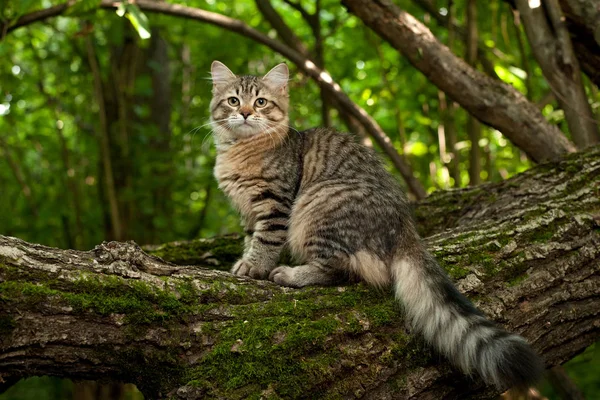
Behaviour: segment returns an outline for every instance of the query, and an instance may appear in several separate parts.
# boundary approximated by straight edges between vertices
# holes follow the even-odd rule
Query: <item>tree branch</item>
[[[87,252],[53,249],[0,235],[0,378],[8,383],[25,376],[44,374],[75,378],[108,379],[135,383],[150,398],[246,398],[250,397],[311,398],[361,396],[372,399],[495,398],[494,391],[448,367],[439,356],[432,356],[427,346],[406,332],[399,308],[391,294],[360,285],[326,288],[285,289],[269,282],[238,278],[223,272],[197,267],[171,264],[143,253],[134,243],[106,242]],[[556,163],[542,165],[502,183],[435,194],[416,208],[420,220],[427,216],[423,230],[434,234],[425,241],[460,287],[491,318],[526,337],[550,367],[566,361],[598,339],[600,331],[600,172],[600,147],[588,152],[571,155]],[[241,239],[230,237],[155,246],[148,250],[169,260],[190,264],[229,266],[241,252]]]
[[[565,16],[568,29],[572,41],[576,56],[581,66],[582,71],[597,85],[600,85],[600,10],[597,6],[597,0],[559,0],[559,4],[563,11]],[[515,8],[515,0],[503,0]]]
[[[418,199],[425,198],[425,191],[422,185],[414,176],[410,167],[399,155],[393,147],[389,138],[373,118],[363,109],[354,103],[342,90],[326,71],[320,69],[312,62],[292,49],[274,40],[250,27],[241,21],[233,19],[217,14],[198,9],[163,3],[156,3],[144,0],[140,0],[135,3],[145,11],[155,12],[200,20],[241,34],[267,46],[286,57],[297,65],[301,70],[312,78],[333,97],[357,120],[364,126],[369,134],[388,156],[404,178],[411,192]],[[103,0],[102,7],[116,7],[115,3]]]
[[[103,184],[105,185],[110,212],[111,229],[113,237],[118,240],[122,238],[123,234],[114,177],[114,172],[110,154],[111,150],[109,134],[109,128],[107,120],[106,107],[103,89],[102,77],[93,42],[91,38],[87,35],[86,42],[87,56],[94,82],[94,86],[95,96],[98,102],[100,127],[99,138],[102,161],[104,180]]]
[[[424,187],[414,176],[410,167],[402,158],[394,148],[389,138],[377,123],[368,113],[349,98],[327,72],[317,67],[317,65],[296,51],[258,31],[241,21],[218,14],[195,8],[147,0],[137,0],[136,5],[145,11],[158,13],[186,18],[204,22],[230,30],[263,44],[286,57],[305,73],[318,83],[321,88],[325,90],[355,119],[361,123],[369,134],[382,149],[403,177],[411,193],[418,199],[424,198],[426,194]],[[54,16],[59,15],[69,7],[67,2],[63,7],[52,7],[52,10],[44,12],[35,12],[22,17],[8,29],[9,32],[19,27]],[[100,8],[116,9],[121,2],[102,0]]]
[[[575,49],[577,57],[584,71],[596,85],[600,86],[600,9],[596,0],[560,0],[559,3],[566,17],[568,27]]]
[[[314,50],[314,57],[312,57],[309,51],[286,23],[277,11],[273,7],[270,0],[254,0],[257,6],[263,16],[276,31],[279,37],[289,46],[313,62],[320,68],[324,69],[323,44],[318,16],[315,23],[314,18],[307,20],[313,33],[315,41]],[[331,120],[329,112],[329,103],[327,93],[322,88],[320,91],[321,103],[322,125],[327,127],[331,126]],[[340,113],[347,113],[340,104],[335,104]]]
[[[35,201],[33,198],[31,187],[28,182],[28,180],[22,170],[20,165],[11,154],[11,151],[5,139],[0,136],[0,158],[4,158],[8,164],[12,172],[15,179],[18,183],[25,198],[30,211],[34,216],[38,217],[38,209]]]
[[[600,143],[600,134],[591,110],[583,85],[578,61],[574,54],[569,35],[564,24],[561,10],[557,0],[548,0],[536,8],[531,8],[527,0],[517,0],[516,3],[533,53],[547,81],[563,110],[573,139],[578,148],[584,148],[594,144]]]
[[[345,5],[366,24],[399,51],[435,85],[451,97],[470,113],[481,121],[499,130],[518,147],[523,150],[536,162],[554,158],[561,154],[576,150],[558,128],[548,123],[540,111],[512,86],[494,79],[469,67],[464,61],[453,54],[434,37],[429,29],[416,19],[387,0],[342,0]]]
[[[438,24],[446,28],[450,31],[457,32],[466,47],[468,41],[467,37],[468,33],[463,27],[450,20],[450,10],[447,15],[442,15],[434,4],[429,0],[413,0],[417,5],[432,16],[436,20]],[[477,49],[477,57],[481,64],[485,73],[494,78],[500,79],[499,78],[494,69],[494,65],[488,57],[488,49],[481,41],[477,41],[476,47]]]

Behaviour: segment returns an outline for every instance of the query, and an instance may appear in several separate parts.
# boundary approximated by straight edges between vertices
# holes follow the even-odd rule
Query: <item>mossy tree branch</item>
[[[389,292],[379,292],[362,284],[328,288],[286,289],[264,281],[237,278],[216,269],[170,263],[143,252],[135,243],[106,242],[87,252],[54,249],[0,236],[0,380],[5,386],[22,377],[44,374],[81,379],[106,379],[133,382],[150,398],[302,398],[420,399],[425,398],[494,398],[496,394],[476,379],[467,379],[405,330],[400,309]],[[504,182],[434,194],[415,208],[428,245],[465,293],[491,318],[527,337],[549,366],[564,363],[599,338],[600,326],[600,147],[584,153],[572,154],[554,164],[544,164]],[[189,242],[173,243],[146,249],[150,253],[178,263],[227,268],[242,250],[237,236]]]

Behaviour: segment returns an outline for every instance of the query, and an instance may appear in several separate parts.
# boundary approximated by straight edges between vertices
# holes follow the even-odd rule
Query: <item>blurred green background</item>
[[[85,0],[60,16],[3,35],[0,51],[0,233],[59,248],[89,249],[104,240],[134,240],[143,245],[239,232],[239,221],[211,176],[215,155],[208,126],[210,94],[209,72],[211,60],[221,60],[235,72],[262,74],[284,59],[261,44],[217,27],[165,15],[136,15],[131,9],[123,18],[113,11],[96,9],[98,1]],[[482,125],[478,143],[480,166],[475,178],[469,174],[469,155],[474,146],[467,134],[467,113],[445,96],[397,52],[333,0],[295,2],[274,0],[273,5],[296,35],[321,58],[321,62],[349,96],[379,122],[398,152],[404,155],[427,191],[464,187],[472,181],[500,181],[528,168],[533,164],[498,131]],[[564,117],[526,43],[522,25],[517,25],[509,5],[501,0],[478,2],[477,28],[480,40],[492,55],[493,69],[499,78],[523,92],[531,102],[537,103],[544,116],[569,135]],[[290,63],[291,124],[301,130],[327,122],[341,130],[348,129],[335,109],[329,107],[324,121],[319,87]],[[110,398],[110,388],[80,387],[66,380],[44,377],[25,380],[0,396],[0,400],[35,399]],[[170,1],[223,14],[243,21],[274,38],[278,36],[251,0]],[[600,364],[597,347],[592,347],[565,365],[567,372],[589,399],[600,398]],[[451,31],[438,25],[422,6],[423,1],[399,0],[395,3],[428,25],[438,39],[464,58],[465,46]],[[5,0],[0,3],[0,19],[12,22],[28,12],[63,3],[55,0]],[[432,3],[442,16],[451,13],[457,25],[466,26],[466,0]],[[593,109],[598,113],[600,98],[597,88],[584,76],[584,85]],[[121,388],[121,399],[138,399],[142,396],[130,387]],[[300,9],[315,16],[318,3],[318,33],[304,17]],[[455,131],[454,155],[447,152],[449,129]],[[547,382],[540,388],[548,398],[558,398]],[[93,391],[97,397],[77,397]]]

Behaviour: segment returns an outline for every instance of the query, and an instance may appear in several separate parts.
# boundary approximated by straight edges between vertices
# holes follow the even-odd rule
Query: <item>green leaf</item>
[[[78,15],[87,13],[96,9],[100,6],[102,0],[80,0],[70,7],[65,11],[65,15]]]
[[[14,20],[10,22],[16,21],[20,17],[36,8],[38,1],[36,0],[23,0],[16,2],[9,2],[5,0],[0,1],[0,16],[3,19],[9,19]]]
[[[151,37],[148,18],[135,4],[127,3],[126,8],[127,11],[126,16],[130,21],[142,39],[147,39]]]
[[[119,4],[117,8],[116,13],[119,17],[123,17],[125,14],[127,10],[126,9],[126,3],[123,3],[123,2]]]

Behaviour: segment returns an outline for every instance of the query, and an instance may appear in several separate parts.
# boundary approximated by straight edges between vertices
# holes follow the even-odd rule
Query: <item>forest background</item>
[[[522,94],[523,110],[536,109],[553,128],[554,141],[533,143],[518,137],[520,126],[502,129],[475,90],[439,86],[444,72],[419,64],[428,54],[407,56],[406,50],[367,23],[368,17],[331,0],[181,1],[168,2],[208,11],[240,21],[265,35],[258,38],[226,19],[219,27],[151,8],[162,1],[144,1],[119,4],[103,1],[2,0],[0,8],[0,233],[53,247],[87,250],[106,240],[130,240],[147,245],[241,232],[238,217],[217,187],[211,171],[215,158],[208,122],[211,84],[209,78],[210,63],[217,58],[237,73],[263,74],[280,61],[290,65],[290,124],[299,130],[324,125],[355,133],[365,144],[376,147],[413,201],[435,191],[502,181],[561,154],[599,144],[600,98],[600,10],[595,1],[543,1],[545,26],[522,8],[536,1],[396,0],[395,4],[428,27],[436,39],[482,74],[482,82],[505,82]],[[593,347],[565,367],[579,389],[591,398],[600,395],[600,357]],[[21,399],[27,392],[71,385],[43,380],[10,389],[1,399]],[[283,44],[301,58],[289,61],[289,54],[280,55],[268,40]],[[552,25],[555,6],[569,17],[568,24]],[[22,18],[43,9],[54,10],[53,18],[36,15],[31,22]],[[331,82],[348,96],[351,106],[325,86]],[[347,7],[369,9],[369,2],[347,1]],[[361,119],[355,110],[362,108],[376,123]],[[548,383],[541,390],[548,396],[558,398]],[[462,90],[472,100],[460,102],[457,93]],[[554,39],[539,41],[547,28]],[[573,9],[576,2],[584,11]]]

